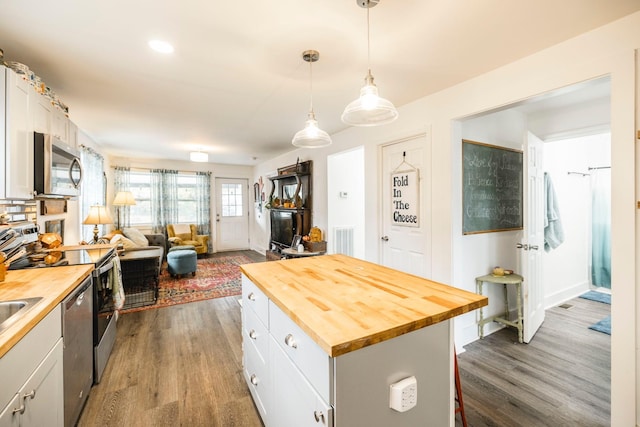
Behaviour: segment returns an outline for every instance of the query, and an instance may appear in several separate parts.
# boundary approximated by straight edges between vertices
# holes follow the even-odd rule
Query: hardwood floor
[[[517,344],[517,332],[512,328],[503,329],[465,347],[466,351],[458,356],[463,398],[468,424],[473,427],[558,426],[610,426],[610,336],[587,328],[610,314],[610,305],[579,298],[567,302],[573,306],[568,309],[555,307],[546,311],[546,318],[542,326],[529,344]],[[462,426],[458,415],[455,426]]]
[[[263,426],[242,376],[241,333],[241,311],[235,296],[125,314],[119,319],[116,343],[101,383],[93,387],[78,426],[181,426],[258,427]],[[532,426],[607,426],[610,418],[610,336],[590,330],[588,326],[609,314],[609,305],[577,298],[570,301],[571,309],[554,308],[547,311],[545,322],[530,344],[518,344],[515,329],[508,328],[466,346],[466,352],[458,356],[467,419],[471,427]],[[246,254],[260,261],[265,259],[255,252]],[[462,425],[457,417],[455,426]]]

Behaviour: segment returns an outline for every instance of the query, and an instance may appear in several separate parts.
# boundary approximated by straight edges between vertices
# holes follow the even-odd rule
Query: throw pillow
[[[135,242],[134,242],[123,235],[119,234],[117,234],[111,239],[110,243],[113,244],[122,244],[125,250],[130,249],[128,250],[134,249],[138,247]]]
[[[106,239],[110,241],[116,234],[122,234],[122,231],[120,230],[115,230],[101,237],[104,239]]]
[[[123,228],[123,232],[126,237],[134,242],[137,246],[144,247],[149,246],[148,241],[144,234],[137,229],[133,228]]]

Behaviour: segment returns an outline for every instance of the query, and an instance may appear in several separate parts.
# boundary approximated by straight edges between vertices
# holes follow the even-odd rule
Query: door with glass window
[[[216,196],[217,200],[216,207],[216,247],[217,251],[224,251],[245,249],[249,249],[249,230],[248,191],[248,179],[241,179],[216,178]]]

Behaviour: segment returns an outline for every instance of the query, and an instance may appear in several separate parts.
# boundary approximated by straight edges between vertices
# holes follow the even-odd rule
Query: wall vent
[[[354,227],[335,227],[333,230],[334,253],[338,254],[342,254],[350,256],[353,256],[354,247]]]

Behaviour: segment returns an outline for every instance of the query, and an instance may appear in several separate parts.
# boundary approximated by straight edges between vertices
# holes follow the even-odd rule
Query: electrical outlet
[[[417,402],[417,381],[414,375],[412,376],[390,385],[390,408],[400,412],[405,412],[416,406]]]

